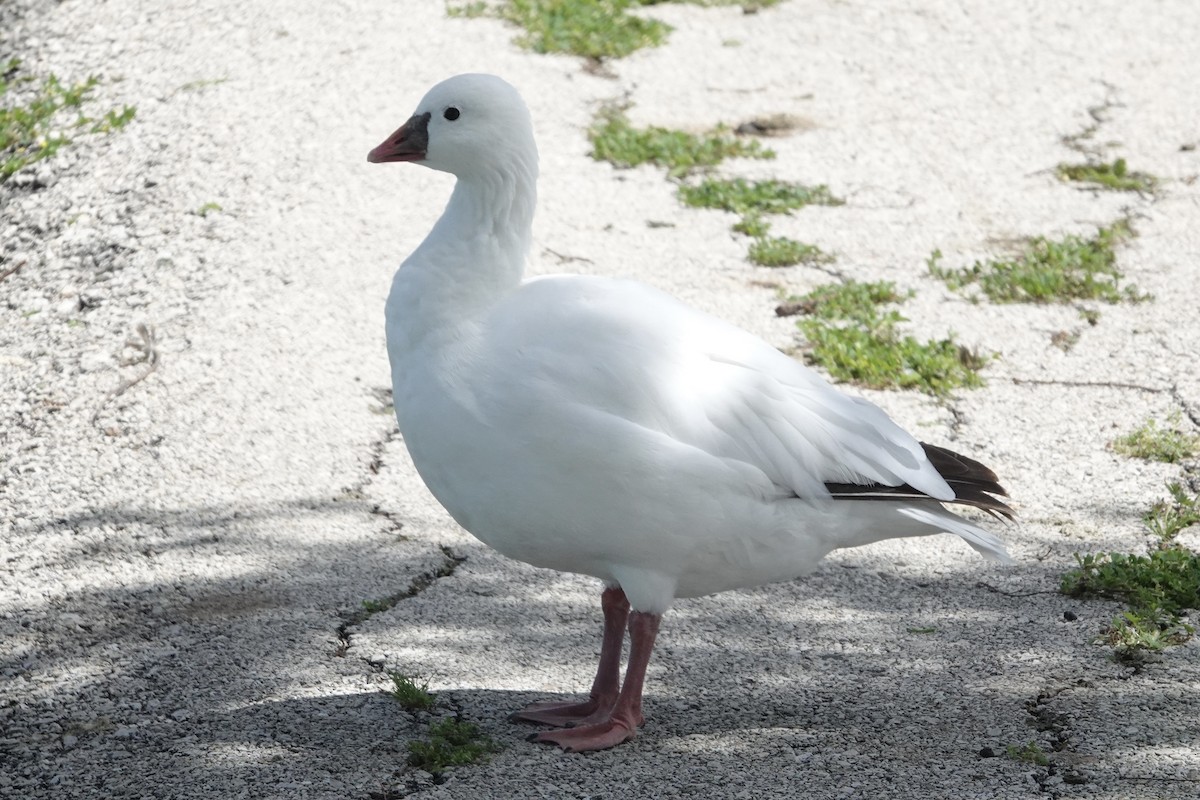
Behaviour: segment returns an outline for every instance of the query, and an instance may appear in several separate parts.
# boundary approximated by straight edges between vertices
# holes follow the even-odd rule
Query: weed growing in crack
[[[800,264],[818,264],[832,262],[833,258],[815,245],[798,241],[785,237],[776,237],[758,236],[751,245],[748,254],[748,260],[755,264],[768,267],[785,267]]]
[[[448,767],[473,764],[486,760],[490,754],[497,752],[502,748],[490,738],[482,734],[476,725],[456,719],[446,719],[429,727],[429,739],[410,742],[408,764],[431,773],[438,779]]]
[[[398,601],[404,597],[397,594],[383,598],[377,599],[366,599],[361,602],[361,607],[369,616],[378,613],[388,610],[395,606]]]
[[[411,712],[420,711],[428,711],[434,707],[436,700],[436,696],[428,691],[429,687],[429,682],[419,676],[410,676],[394,671],[389,671],[388,675],[393,684],[393,688],[389,693],[403,708]]]
[[[1144,517],[1148,530],[1157,537],[1157,548],[1146,555],[1103,553],[1076,555],[1077,567],[1064,575],[1060,588],[1063,594],[1078,597],[1103,597],[1121,600],[1130,608],[1114,619],[1106,629],[1103,640],[1114,647],[1114,655],[1118,660],[1136,665],[1144,652],[1161,650],[1171,645],[1180,644],[1191,638],[1195,629],[1184,617],[1186,610],[1200,608],[1200,555],[1180,546],[1175,540],[1179,532],[1200,521],[1200,495],[1190,495],[1176,483],[1168,487],[1173,500],[1156,503]]]
[[[642,48],[660,46],[673,28],[660,21],[635,15],[629,12],[643,6],[651,6],[671,2],[683,2],[705,6],[741,6],[748,14],[777,4],[780,0],[503,0],[494,4],[478,0],[470,0],[446,7],[448,16],[470,18],[493,15],[524,30],[514,41],[520,46],[537,53],[564,53],[592,59],[620,58]]]
[[[1057,171],[1059,178],[1065,181],[1088,183],[1105,189],[1119,191],[1152,192],[1159,183],[1154,176],[1141,172],[1129,172],[1125,158],[1118,158],[1112,164],[1089,162],[1081,164],[1058,164]]]
[[[71,142],[68,132],[109,133],[124,127],[136,115],[136,109],[130,106],[107,112],[99,119],[87,118],[80,109],[100,80],[92,75],[83,82],[66,87],[53,73],[31,91],[18,94],[11,89],[21,84],[31,83],[33,78],[16,78],[20,65],[19,59],[12,58],[0,65],[0,183],[26,166],[54,155],[57,151]],[[72,111],[76,118],[65,122],[61,115]]]
[[[1113,441],[1111,446],[1115,452],[1144,460],[1168,463],[1176,463],[1194,457],[1200,450],[1200,436],[1181,431],[1182,419],[1177,411],[1168,421],[1168,427],[1160,427],[1154,419],[1148,420],[1132,432]]]
[[[1119,661],[1136,662],[1142,652],[1159,652],[1170,646],[1182,644],[1190,639],[1194,632],[1194,627],[1175,615],[1152,609],[1144,612],[1125,611],[1111,622],[1107,628],[1103,640],[1113,647]]]
[[[472,19],[487,16],[490,10],[489,5],[485,0],[472,0],[469,2],[462,3],[458,5],[451,5],[447,4],[446,11],[448,17]]]
[[[1143,520],[1151,533],[1157,538],[1160,549],[1178,546],[1174,540],[1180,532],[1193,525],[1200,524],[1200,495],[1191,495],[1178,483],[1170,483],[1167,487],[1171,500],[1158,500],[1144,516]]]
[[[733,230],[753,238],[748,253],[748,260],[761,266],[782,267],[800,264],[820,264],[832,262],[834,258],[815,245],[784,237],[767,236],[771,224],[763,216],[769,214],[785,214],[808,205],[840,205],[845,202],[834,196],[825,185],[813,186],[773,179],[753,182],[742,179],[723,179],[709,178],[696,185],[680,185],[677,194],[684,204],[692,207],[713,208],[740,214],[741,219],[733,225]]]
[[[764,219],[762,215],[758,213],[748,213],[732,226],[732,231],[756,238],[765,237],[770,229],[770,223]]]
[[[811,186],[799,183],[771,179],[759,181],[749,181],[743,178],[729,179],[708,178],[696,185],[681,185],[678,191],[679,198],[686,206],[719,209],[743,215],[782,214],[811,205],[840,206],[845,201],[833,195],[826,185]]]
[[[774,151],[764,147],[758,141],[740,139],[731,133],[728,128],[721,126],[705,134],[696,134],[662,127],[634,128],[619,109],[608,109],[600,113],[588,133],[592,148],[591,156],[596,160],[608,161],[618,167],[628,168],[647,163],[666,168],[670,177],[679,177],[700,169],[706,169],[717,165],[727,158],[738,157],[761,159],[771,159],[775,157]]]
[[[836,379],[878,389],[916,389],[935,396],[946,396],[956,388],[981,386],[983,382],[978,373],[986,362],[985,357],[960,345],[951,337],[923,342],[899,332],[898,325],[906,319],[895,309],[884,310],[883,306],[903,300],[891,282],[864,283],[851,281],[824,286],[791,301],[787,307],[807,316],[797,323],[810,345],[809,361],[824,368]]]
[[[1007,745],[1006,750],[1006,756],[1011,760],[1043,766],[1047,766],[1050,762],[1047,754],[1034,740],[1022,745]]]
[[[642,4],[639,0],[505,0],[495,5],[472,2],[450,7],[449,15],[470,17],[493,15],[522,29],[515,41],[518,45],[535,53],[564,53],[593,59],[620,58],[642,48],[662,45],[671,30],[670,26],[660,21],[630,14],[630,10]]]
[[[1170,548],[1152,551],[1146,555],[1107,553],[1076,555],[1078,567],[1064,575],[1061,588],[1064,594],[1076,597],[1104,597],[1125,601],[1136,611],[1152,617],[1158,612],[1173,615],[1185,609],[1200,607],[1200,555],[1181,548]]]
[[[1131,285],[1122,287],[1123,274],[1116,268],[1116,248],[1135,234],[1127,219],[1102,228],[1091,238],[1070,235],[1058,240],[1037,237],[1029,241],[1022,253],[1013,258],[974,262],[973,266],[956,269],[941,266],[942,253],[936,249],[927,261],[929,272],[953,290],[961,290],[975,283],[989,300],[996,303],[1065,303],[1075,300],[1097,300],[1112,304],[1124,301],[1142,302],[1152,298]]]

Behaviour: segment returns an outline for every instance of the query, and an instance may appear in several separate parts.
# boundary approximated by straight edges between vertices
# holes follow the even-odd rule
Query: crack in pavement
[[[342,614],[342,623],[336,628],[337,642],[334,651],[335,657],[345,657],[352,647],[353,628],[361,624],[375,614],[389,610],[402,601],[418,595],[439,579],[450,576],[467,557],[456,554],[448,545],[438,544],[444,559],[439,566],[421,573],[411,580],[407,587],[378,599],[363,601],[362,607]],[[365,473],[359,481],[342,491],[337,500],[365,500],[367,492],[385,465],[384,454],[389,446],[400,438],[400,432],[394,420],[385,433],[370,443]],[[397,534],[406,526],[396,513],[375,502],[366,512],[387,521],[383,534]],[[381,403],[380,411],[391,414],[391,389],[377,388],[371,391]],[[378,669],[378,665],[364,659],[369,664]]]
[[[466,556],[457,555],[448,545],[438,545],[444,557],[442,564],[435,569],[426,571],[414,577],[407,587],[383,598],[368,602],[364,600],[364,607],[343,615],[343,623],[336,629],[338,643],[334,651],[335,656],[344,657],[352,647],[353,628],[361,624],[374,615],[391,609],[404,600],[414,597],[427,589],[438,580],[453,575],[459,565],[467,560]]]
[[[1032,719],[1030,724],[1037,732],[1050,735],[1050,751],[1047,763],[1033,773],[1034,780],[1042,790],[1055,799],[1062,794],[1064,784],[1079,785],[1087,783],[1089,779],[1076,769],[1059,762],[1066,761],[1069,756],[1060,757],[1059,754],[1074,752],[1073,735],[1067,715],[1050,708],[1049,701],[1070,689],[1065,686],[1054,688],[1044,688],[1032,699],[1025,702],[1025,710]]]

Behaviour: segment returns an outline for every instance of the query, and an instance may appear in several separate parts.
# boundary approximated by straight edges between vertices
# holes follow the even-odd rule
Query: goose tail
[[[994,534],[940,507],[921,507],[907,506],[896,510],[902,515],[918,523],[938,530],[957,535],[987,560],[1013,564],[1014,559],[1010,556],[1001,540]]]

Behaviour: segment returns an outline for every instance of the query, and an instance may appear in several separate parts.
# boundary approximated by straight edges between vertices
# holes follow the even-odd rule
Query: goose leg
[[[631,644],[630,656],[624,683],[617,699],[610,712],[594,722],[577,727],[539,733],[530,737],[531,741],[557,745],[569,752],[580,752],[607,749],[634,738],[638,727],[644,722],[641,704],[645,674],[653,648],[662,615],[634,611],[628,619]]]
[[[590,724],[605,719],[617,700],[620,687],[620,662],[626,624],[629,616],[630,604],[620,587],[605,588],[601,598],[604,615],[603,638],[598,669],[587,701],[576,703],[544,702],[532,704],[510,715],[510,720],[547,724],[560,727]]]

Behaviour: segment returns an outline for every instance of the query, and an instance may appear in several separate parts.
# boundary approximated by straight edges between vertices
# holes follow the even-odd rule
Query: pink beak
[[[432,114],[427,112],[412,117],[382,143],[370,151],[367,160],[372,163],[420,161],[425,159],[428,142],[428,123]]]

